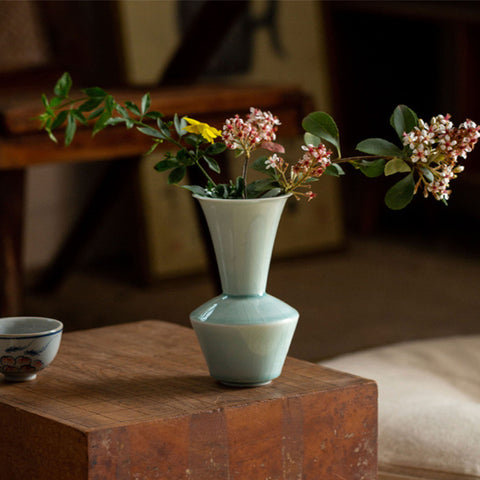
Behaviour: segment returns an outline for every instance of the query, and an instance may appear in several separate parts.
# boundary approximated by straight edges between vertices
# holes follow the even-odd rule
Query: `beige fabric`
[[[480,478],[480,336],[459,337],[445,338],[405,343],[342,356],[321,364],[376,380],[379,388],[379,462],[384,480],[420,479],[427,478],[442,480]]]

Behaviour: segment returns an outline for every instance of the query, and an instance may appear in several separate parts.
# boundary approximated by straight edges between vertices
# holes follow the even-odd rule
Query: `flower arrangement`
[[[53,141],[57,141],[53,131],[65,124],[65,144],[69,145],[73,140],[78,123],[85,125],[93,124],[93,135],[108,126],[124,124],[127,129],[134,128],[152,138],[152,146],[147,154],[152,153],[162,142],[168,142],[176,147],[175,153],[167,152],[162,160],[154,166],[158,172],[168,172],[168,184],[180,184],[190,167],[199,168],[205,178],[205,185],[187,185],[183,187],[197,194],[208,197],[241,199],[267,197],[290,194],[298,199],[304,197],[310,200],[315,197],[310,185],[324,174],[339,176],[345,174],[341,164],[349,164],[370,178],[384,175],[405,174],[386,192],[385,203],[390,209],[401,209],[408,205],[416,193],[421,191],[425,197],[432,196],[446,204],[450,194],[450,183],[464,168],[458,161],[459,157],[465,159],[473,149],[480,135],[480,127],[468,119],[455,128],[449,115],[434,116],[429,123],[417,117],[414,111],[404,105],[398,105],[389,120],[400,140],[400,147],[379,137],[362,140],[355,148],[363,155],[342,158],[338,130],[333,118],[324,112],[313,112],[302,121],[305,132],[301,158],[294,164],[289,164],[282,156],[285,152],[284,147],[276,142],[276,132],[281,124],[278,118],[271,113],[252,108],[246,117],[235,116],[226,120],[221,130],[186,116],[181,118],[175,115],[172,121],[166,121],[160,112],[150,110],[150,96],[146,93],[142,98],[140,107],[129,100],[122,105],[100,87],[86,88],[80,98],[70,98],[72,79],[66,72],[54,86],[54,97],[41,96],[45,110],[39,117],[45,130]],[[216,183],[209,172],[220,173],[220,166],[216,158],[229,149],[244,160],[241,175],[227,183]],[[248,167],[265,174],[264,178],[247,183]],[[270,152],[253,159],[252,154],[258,149]]]

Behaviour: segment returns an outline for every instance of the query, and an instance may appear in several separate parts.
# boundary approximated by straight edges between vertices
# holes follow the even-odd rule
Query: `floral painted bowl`
[[[35,379],[38,372],[48,366],[56,356],[60,345],[63,328],[62,322],[53,319],[38,317],[6,317],[0,319],[0,373],[4,374],[6,381],[26,381]]]

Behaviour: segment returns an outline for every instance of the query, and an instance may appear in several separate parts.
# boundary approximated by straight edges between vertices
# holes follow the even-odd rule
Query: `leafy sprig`
[[[162,142],[168,142],[176,147],[175,153],[167,152],[162,160],[156,163],[155,170],[168,173],[168,184],[180,184],[190,167],[197,167],[206,178],[205,186],[191,185],[185,187],[194,193],[215,198],[249,198],[270,197],[291,192],[296,197],[314,198],[310,184],[324,174],[338,177],[345,174],[343,166],[348,163],[368,177],[403,175],[385,194],[385,203],[389,208],[397,210],[406,207],[420,188],[425,196],[431,195],[445,203],[450,194],[449,183],[464,167],[457,162],[457,157],[465,158],[480,138],[480,127],[468,119],[457,128],[453,126],[449,115],[433,117],[429,124],[418,118],[414,111],[404,105],[399,105],[390,117],[390,123],[400,140],[400,146],[381,138],[369,138],[358,143],[356,148],[361,154],[356,156],[342,157],[339,130],[332,117],[324,112],[313,112],[303,119],[304,137],[303,156],[292,167],[278,155],[284,153],[283,147],[273,142],[279,120],[270,113],[253,108],[245,120],[238,116],[226,120],[222,132],[209,125],[187,117],[174,116],[172,120],[166,121],[161,112],[151,110],[151,99],[148,93],[142,97],[139,105],[128,100],[122,105],[100,87],[83,89],[78,97],[71,97],[72,79],[67,72],[55,84],[53,98],[41,95],[45,111],[39,117],[43,127],[53,141],[57,142],[54,131],[61,127],[65,129],[64,144],[71,145],[79,125],[92,127],[93,135],[108,127],[122,124],[128,129],[134,128],[151,138],[152,144],[146,155],[151,154]],[[228,147],[245,156],[242,176],[225,184],[216,184],[211,175],[220,173],[220,166],[215,157],[223,153]],[[265,178],[246,184],[247,165],[264,174]],[[274,153],[269,157],[260,157],[250,163],[250,153],[260,147]],[[223,141],[213,141],[221,135]]]
[[[408,173],[405,177],[393,185],[386,193],[385,202],[388,207],[395,210],[404,208],[413,198],[415,191],[415,185],[414,174],[425,175],[425,168],[420,165],[414,165],[410,159],[412,151],[408,145],[400,147],[383,138],[370,138],[359,142],[355,149],[368,155],[363,155],[341,158],[339,132],[334,120],[324,112],[313,112],[306,117],[302,124],[306,131],[305,142],[317,145],[323,141],[336,151],[337,157],[326,170],[326,174],[337,176],[345,174],[340,164],[348,163],[368,177],[373,178],[383,175],[390,176],[399,173]],[[404,105],[399,105],[394,111],[390,119],[390,124],[395,130],[400,140],[402,140],[405,132],[409,132],[418,126],[418,118],[414,111]]]
[[[128,100],[122,105],[100,87],[87,88],[81,91],[81,96],[73,98],[70,96],[73,82],[69,73],[64,73],[54,86],[54,96],[50,99],[44,94],[42,100],[45,110],[39,117],[42,127],[53,141],[59,143],[53,131],[65,125],[64,145],[68,146],[72,143],[79,124],[86,126],[91,124],[93,135],[110,126],[124,124],[127,129],[135,128],[152,139],[152,144],[146,155],[150,154],[162,143],[166,141],[178,147],[176,154],[168,152],[165,159],[155,164],[155,169],[160,172],[169,171],[168,184],[177,184],[183,180],[189,167],[197,166],[205,176],[209,187],[213,189],[216,185],[206,169],[217,173],[221,172],[218,163],[213,157],[223,152],[226,148],[223,143],[210,144],[200,134],[187,134],[185,128],[187,124],[186,120],[175,115],[172,121],[165,121],[162,112],[150,110],[151,98],[149,93],[143,95],[139,106]]]

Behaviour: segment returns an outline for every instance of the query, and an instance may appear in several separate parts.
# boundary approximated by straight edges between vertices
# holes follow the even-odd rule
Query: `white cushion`
[[[382,478],[427,478],[450,479],[460,475],[463,479],[480,477],[480,336],[462,336],[402,343],[342,356],[320,364],[375,380],[379,389],[379,470],[385,474]]]

